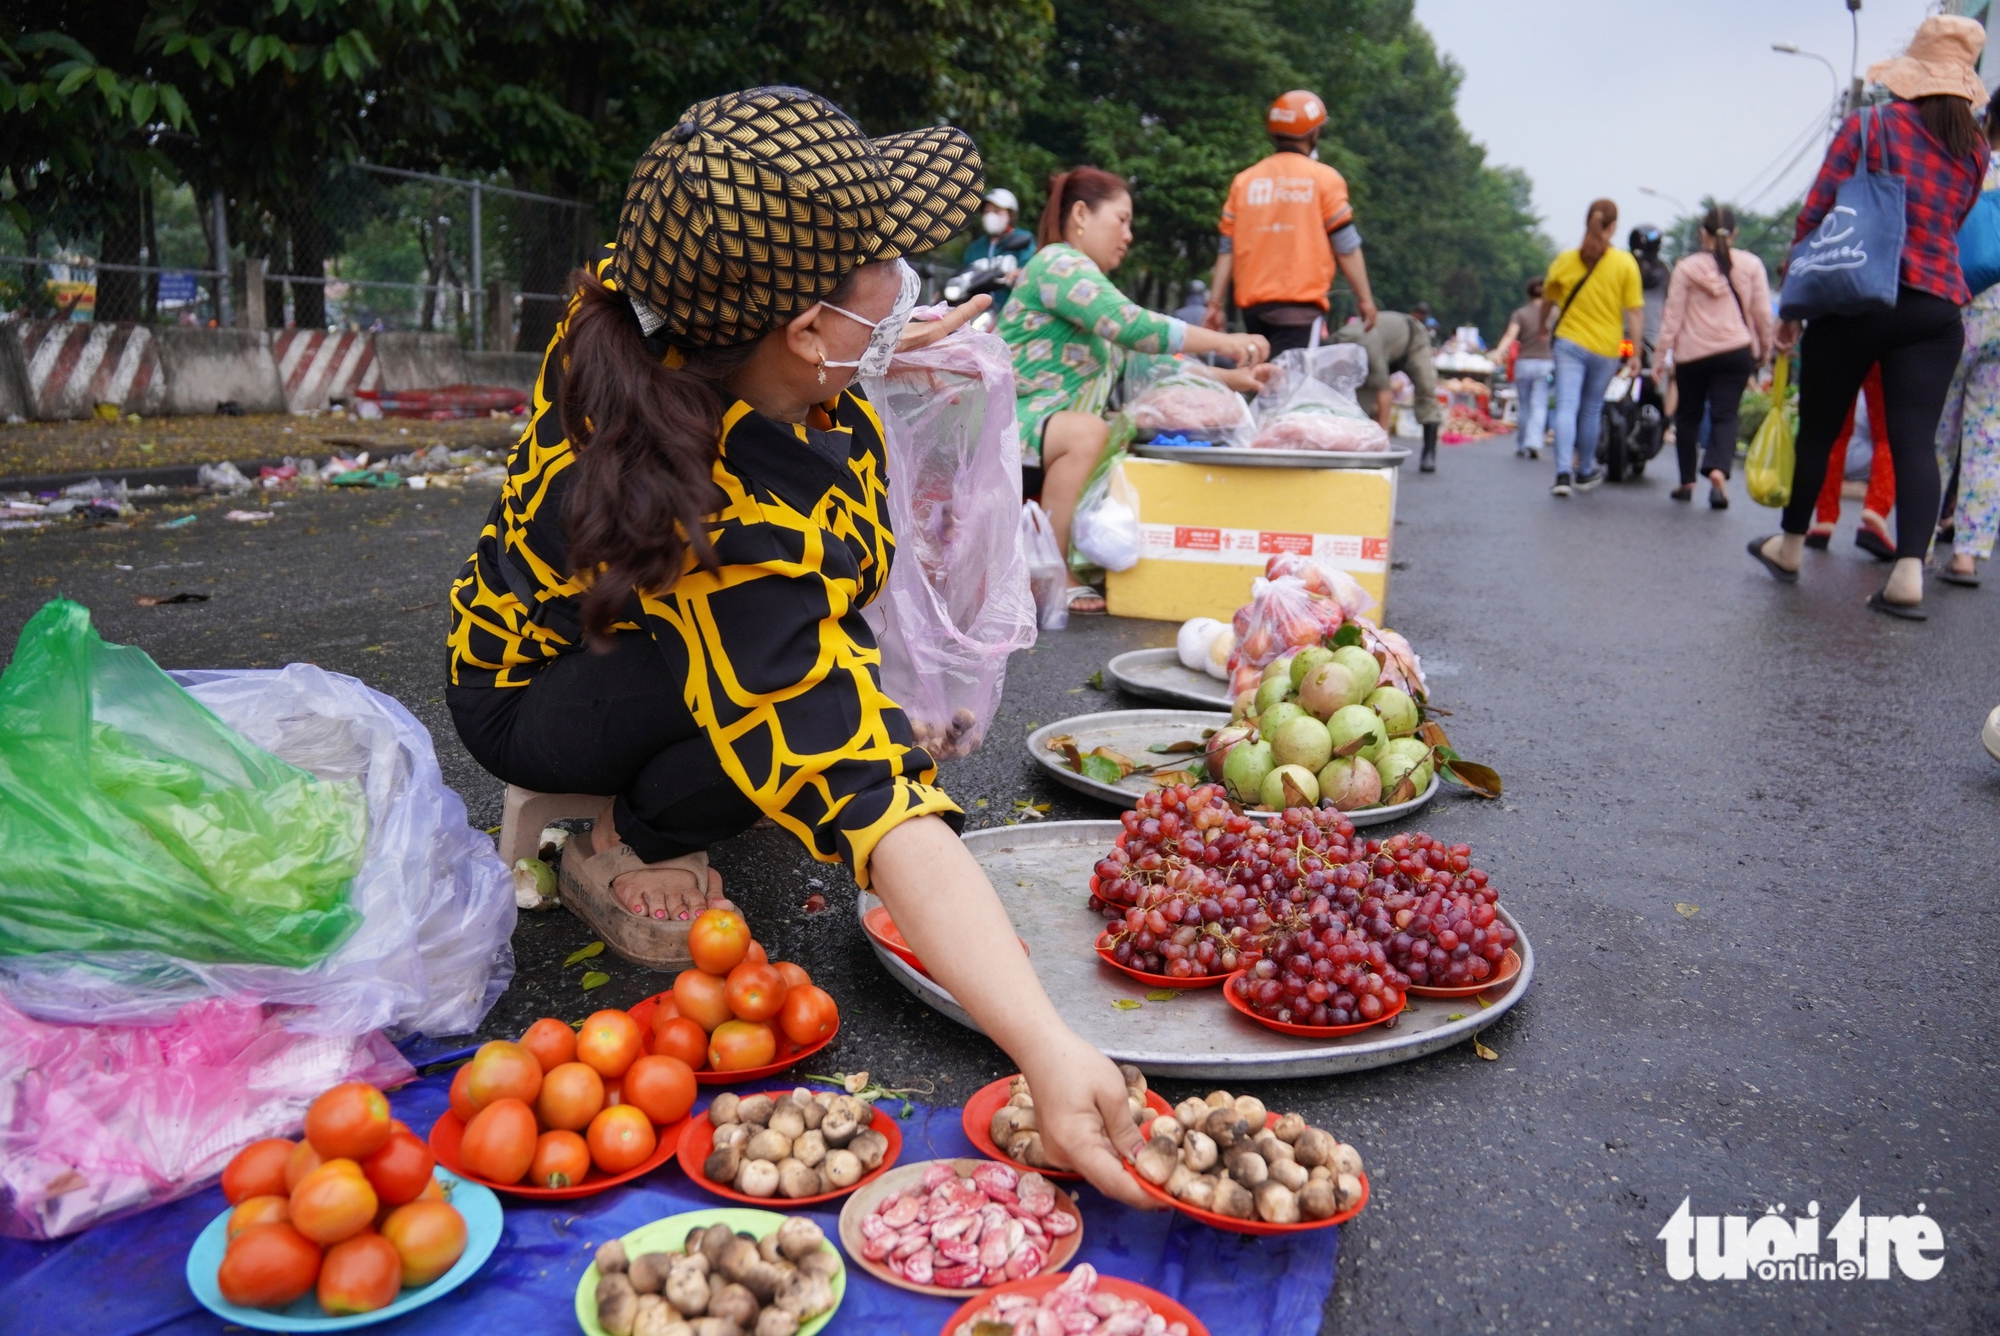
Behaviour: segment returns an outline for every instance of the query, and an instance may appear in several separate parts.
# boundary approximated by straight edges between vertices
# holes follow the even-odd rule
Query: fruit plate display
[[[929,977],[929,972],[903,939],[886,907],[878,904],[864,912],[862,924],[865,933],[873,943],[892,952],[913,968]],[[1025,953],[1029,949],[1023,939],[1021,944]]]
[[[1407,992],[1416,996],[1443,999],[1476,997],[1487,992],[1506,989],[1521,971],[1523,961],[1515,950],[1509,949],[1504,954],[1497,973],[1471,985],[1448,986],[1411,985]]]
[[[1223,997],[1234,1011],[1257,1024],[1282,1034],[1305,1038],[1338,1038],[1360,1033],[1373,1027],[1391,1023],[1408,1005],[1407,997],[1377,1018],[1347,1025],[1317,1026],[1282,1021],[1261,1015],[1253,1011],[1248,1003],[1237,994],[1233,986],[1226,986],[1223,991]],[[1239,976],[1230,975],[1231,980]]]
[[[1187,668],[1181,663],[1176,648],[1131,650],[1112,657],[1106,665],[1106,674],[1119,688],[1136,695],[1188,707],[1229,710],[1233,705],[1227,682]]]
[[[1149,746],[1201,740],[1203,731],[1226,727],[1230,717],[1225,713],[1163,709],[1110,711],[1072,717],[1035,730],[1026,741],[1030,757],[1060,783],[1077,791],[1130,809],[1141,795],[1158,786],[1156,774],[1132,773],[1114,785],[1070,770],[1062,751],[1049,749],[1050,739],[1069,735],[1084,755],[1104,746],[1144,765],[1158,765],[1160,772],[1171,771],[1195,756],[1169,756],[1149,752]],[[1399,820],[1425,807],[1436,795],[1440,781],[1434,776],[1425,791],[1405,803],[1356,810],[1344,814],[1357,829]],[[1266,820],[1274,813],[1245,808],[1245,814],[1257,820]]]
[[[734,1084],[774,1075],[795,1065],[824,1048],[838,1036],[840,1021],[836,1018],[834,1029],[816,1043],[801,1047],[778,1031],[776,1057],[772,1063],[740,1070],[716,1071],[704,1067],[694,1072],[697,1084],[708,1085]],[[671,996],[671,990],[665,990],[634,1005],[627,1012],[645,1033],[650,1035],[652,1018],[660,1000]]]
[[[481,1268],[500,1242],[504,1214],[493,1190],[441,1167],[438,1171],[449,1188],[449,1199],[466,1223],[466,1249],[449,1271],[428,1285],[403,1291],[391,1304],[371,1312],[339,1316],[327,1315],[314,1294],[308,1294],[285,1309],[247,1308],[223,1300],[216,1277],[226,1249],[228,1223],[234,1208],[224,1210],[203,1230],[190,1249],[186,1267],[186,1281],[199,1302],[229,1325],[276,1332],[321,1332],[346,1330],[380,1323],[432,1302],[460,1286]]]
[[[1152,973],[1121,963],[1114,957],[1114,948],[1108,943],[1109,929],[1100,933],[1094,944],[1094,949],[1105,964],[1137,982],[1156,989],[1200,989],[1220,985],[1229,975],[1224,973],[1182,978]]]
[[[1328,469],[1362,469],[1395,468],[1408,459],[1411,452],[1407,449],[1373,452],[1313,451],[1204,446],[1162,446],[1150,444],[1134,444],[1130,451],[1139,457],[1185,463],[1273,468]]]
[[[1123,827],[1115,821],[1073,821],[996,827],[965,834],[964,844],[986,871],[1018,931],[1032,947],[1031,963],[1049,996],[1072,1029],[1114,1060],[1132,1063],[1150,1075],[1226,1082],[1329,1075],[1409,1061],[1460,1043],[1493,1024],[1528,993],[1536,963],[1530,937],[1502,904],[1498,917],[1519,934],[1514,946],[1523,963],[1512,984],[1482,1008],[1475,1000],[1410,997],[1396,1020],[1338,1040],[1302,1039],[1233,1021],[1223,1000],[1208,990],[1178,990],[1171,1001],[1150,1001],[1136,983],[1102,967],[1091,945],[1106,922],[1087,908],[1089,876]],[[947,991],[876,945],[878,959],[902,987],[945,1016],[975,1030],[979,1027]],[[864,893],[858,913],[878,902]]]
[[[1184,1306],[1167,1296],[1148,1287],[1099,1273],[1094,1290],[1142,1303],[1170,1324],[1177,1322],[1184,1324],[1189,1336],[1209,1336],[1208,1329]],[[995,1297],[1004,1294],[1039,1297],[1055,1289],[1068,1278],[1068,1273],[1044,1273],[1037,1276],[989,1288],[966,1302],[944,1325],[940,1336],[960,1336],[961,1329]]]
[[[1365,1171],[1359,1174],[1361,1194],[1357,1202],[1345,1210],[1323,1219],[1287,1224],[1273,1223],[1259,1219],[1245,1219],[1223,1215],[1189,1205],[1142,1178],[1127,1164],[1133,1180],[1149,1196],[1191,1218],[1216,1229],[1244,1235],[1269,1236],[1296,1234],[1339,1225],[1354,1218],[1367,1206],[1370,1194],[1369,1181]]]
[[[990,1293],[996,1286],[953,1288],[912,1282],[881,1263],[871,1261],[865,1256],[862,1223],[884,1200],[922,1182],[926,1170],[933,1164],[951,1164],[963,1178],[988,1161],[968,1158],[916,1162],[900,1166],[851,1194],[840,1214],[838,1231],[841,1248],[849,1262],[885,1283],[909,1291],[943,1297],[962,1297]],[[1078,1227],[1065,1236],[1053,1239],[1044,1271],[1056,1271],[1067,1267],[1081,1247],[1084,1223],[1078,1206],[1067,1194],[1059,1190],[1055,1193],[1056,1209],[1075,1218]]]
[[[775,1211],[734,1207],[687,1212],[654,1221],[621,1236],[629,1257],[648,1252],[683,1252],[688,1231],[720,1223],[737,1232],[746,1232],[760,1238],[781,1226],[787,1217]],[[608,1336],[597,1320],[596,1290],[600,1275],[594,1261],[580,1278],[575,1295],[575,1315],[579,1326],[589,1336]],[[794,1336],[812,1336],[824,1329],[840,1308],[847,1282],[844,1260],[841,1269],[833,1274],[830,1284],[834,1299],[833,1307],[798,1326]],[[823,1247],[833,1248],[830,1239]]]
[[[645,1175],[672,1159],[689,1120],[685,1119],[656,1129],[656,1146],[654,1152],[638,1166],[615,1175],[606,1174],[594,1165],[580,1182],[561,1188],[540,1187],[530,1183],[502,1184],[480,1179],[464,1166],[459,1149],[467,1126],[455,1113],[447,1108],[430,1128],[428,1143],[440,1166],[469,1181],[509,1195],[536,1200],[568,1200],[591,1196]]]
[[[967,1100],[962,1110],[962,1126],[968,1138],[979,1151],[989,1158],[1009,1165],[1022,1172],[1037,1172],[1054,1181],[1082,1181],[1083,1175],[1073,1171],[1050,1168],[1038,1168],[1010,1158],[991,1139],[990,1128],[993,1115],[1007,1103],[1012,1076],[1001,1078],[980,1089]],[[1157,1114],[1171,1114],[1173,1110],[1162,1097],[1149,1089],[1146,1094],[1147,1106]]]
[[[875,1120],[869,1124],[870,1129],[880,1132],[888,1144],[880,1166],[866,1174],[852,1187],[800,1198],[755,1197],[708,1178],[703,1171],[705,1163],[714,1146],[714,1127],[704,1111],[691,1116],[682,1135],[678,1155],[680,1166],[695,1184],[714,1195],[750,1204],[779,1206],[791,1210],[837,1200],[857,1190],[891,1170],[900,1154],[902,1138],[894,1117],[885,1111],[879,1111]],[[765,1093],[775,1098],[791,1094],[790,1089],[751,1093]]]

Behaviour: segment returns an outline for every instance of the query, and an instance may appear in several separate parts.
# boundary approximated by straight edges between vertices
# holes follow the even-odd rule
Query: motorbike
[[[1664,443],[1665,418],[1664,404],[1653,378],[1642,370],[1636,377],[1622,366],[1605,391],[1597,457],[1611,483],[1641,478],[1648,462],[1658,454]]]
[[[995,293],[1012,287],[1020,267],[1014,255],[1002,253],[981,259],[946,280],[941,291],[942,299],[949,305],[958,306],[982,293]],[[989,332],[995,327],[996,317],[990,309],[971,321],[971,328]]]

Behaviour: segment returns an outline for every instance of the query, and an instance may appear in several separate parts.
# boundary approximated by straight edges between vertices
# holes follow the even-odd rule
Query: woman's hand
[[[1251,367],[1268,360],[1270,355],[1268,339],[1261,335],[1250,334],[1225,335],[1225,341],[1229,346],[1225,348],[1224,355],[1228,356],[1241,367]]]
[[[943,318],[935,320],[911,320],[905,326],[897,347],[899,353],[916,351],[938,342],[980,315],[993,304],[990,294],[981,293],[949,311]]]
[[[1780,323],[1777,329],[1774,351],[1779,354],[1789,354],[1797,345],[1801,332],[1801,322],[1797,320],[1787,320]]]
[[[1205,307],[1202,323],[1203,327],[1212,331],[1221,332],[1226,328],[1226,313],[1221,303],[1211,300]]]
[[[1277,369],[1273,363],[1266,362],[1251,368],[1209,368],[1209,373],[1229,388],[1243,394],[1252,395],[1259,393],[1277,373]]]
[[[1057,1165],[1074,1169],[1106,1195],[1139,1209],[1157,1209],[1157,1204],[1140,1189],[1124,1166],[1145,1142],[1131,1116],[1123,1078],[1109,1059],[1065,1030],[1047,1048],[1021,1063],[1035,1102],[1036,1121],[1046,1150]]]

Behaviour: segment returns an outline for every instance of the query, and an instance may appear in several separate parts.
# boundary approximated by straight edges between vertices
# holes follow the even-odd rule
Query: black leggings
[[[1312,322],[1296,325],[1285,325],[1268,322],[1247,309],[1242,312],[1246,333],[1264,336],[1267,340],[1271,356],[1275,357],[1281,352],[1294,349],[1306,349],[1310,343],[1313,326]]]
[[[1679,395],[1675,416],[1677,449],[1681,483],[1688,486],[1695,481],[1700,425],[1705,410],[1710,420],[1709,444],[1698,470],[1703,474],[1718,470],[1728,478],[1734,463],[1740,400],[1748,380],[1755,370],[1755,362],[1747,346],[1675,365],[1675,379]]]
[[[614,824],[642,861],[654,862],[705,849],[748,828],[762,813],[723,771],[716,753],[684,702],[683,690],[649,634],[618,634],[609,653],[583,651],[564,654],[536,670],[529,686],[513,688],[450,687],[446,695],[460,738],[480,766],[506,782],[540,792],[615,795]]]
[[[1939,512],[1940,482],[1935,453],[1935,437],[1949,385],[1962,352],[1964,339],[1960,309],[1943,298],[1904,286],[1893,310],[1857,316],[1829,316],[1811,320],[1801,341],[1800,422],[1791,499],[1783,513],[1782,529],[1788,534],[1807,534],[1828,464],[1830,451],[1871,365],[1880,362],[1887,432],[1896,482],[1897,557],[1922,559],[1928,550]]]

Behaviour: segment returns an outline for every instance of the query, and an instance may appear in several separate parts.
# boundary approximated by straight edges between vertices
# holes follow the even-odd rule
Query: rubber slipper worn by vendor
[[[765,817],[880,896],[910,948],[1032,1082],[1045,1148],[1114,1198],[1147,1205],[1120,1161],[1141,1146],[1117,1068],[1067,1027],[1044,993],[988,880],[955,833],[963,820],[901,707],[882,690],[879,652],[862,610],[883,591],[894,556],[881,419],[854,381],[886,372],[895,351],[945,338],[988,305],[983,297],[907,329],[920,284],[901,256],[943,244],[979,209],[984,172],[965,133],[942,125],[871,140],[831,102],[796,88],[759,88],[695,104],[644,153],[629,183],[614,245],[577,284],[544,362],[532,416],[476,548],[452,588],[450,711],[472,757],[507,783],[546,793],[612,795],[611,810],[564,852],[564,898],[621,957],[668,970],[685,961],[689,919],[722,893],[707,851]]]

